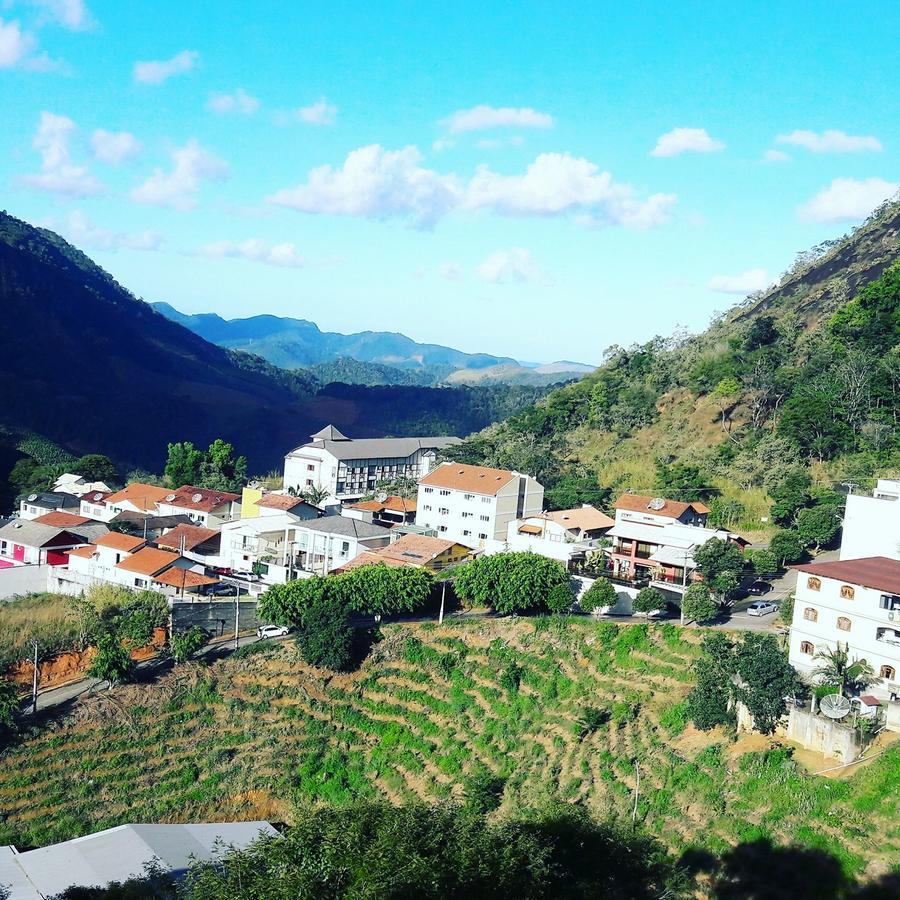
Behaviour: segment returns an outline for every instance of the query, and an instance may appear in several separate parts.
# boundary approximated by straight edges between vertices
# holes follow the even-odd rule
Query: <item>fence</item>
[[[234,633],[235,623],[235,599],[195,602],[173,601],[170,608],[171,633],[176,634],[182,633],[195,625],[200,627],[213,637],[226,636]],[[238,631],[244,631],[256,629],[260,623],[257,614],[257,604],[255,600],[241,600],[239,604]]]

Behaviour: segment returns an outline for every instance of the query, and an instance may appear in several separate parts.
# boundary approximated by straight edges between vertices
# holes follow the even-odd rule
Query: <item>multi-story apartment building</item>
[[[900,561],[900,479],[879,479],[871,495],[861,494],[851,494],[847,496],[840,553],[840,560],[855,559],[873,556],[884,556]]]
[[[313,489],[327,490],[329,495],[324,504],[358,499],[374,492],[380,482],[400,478],[418,480],[432,468],[438,451],[461,440],[454,437],[429,437],[354,439],[348,438],[333,426],[328,426],[312,436],[311,441],[291,451],[285,457],[283,486],[285,490],[292,489],[300,493]]]
[[[505,541],[509,522],[539,515],[543,507],[543,486],[531,476],[512,471],[445,462],[420,479],[416,510],[416,525],[435,529],[439,537],[455,541],[473,548],[483,548],[488,541]]]
[[[790,637],[789,661],[801,673],[811,675],[819,664],[816,654],[827,649],[844,649],[853,658],[864,659],[871,665],[878,680],[867,691],[883,700],[897,699],[900,694],[898,675],[900,668],[900,561],[882,557],[869,557],[797,566],[798,578]]]

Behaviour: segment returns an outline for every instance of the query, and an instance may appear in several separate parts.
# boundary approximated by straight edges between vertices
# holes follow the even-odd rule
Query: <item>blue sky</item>
[[[0,0],[0,204],[15,216],[60,230],[144,300],[166,300],[185,312],[214,311],[229,318],[266,312],[312,319],[326,331],[399,330],[417,339],[530,360],[600,360],[604,348],[705,325],[711,314],[777,277],[801,250],[848,231],[900,185],[900,3],[873,1],[863,15],[848,2],[782,3],[383,3],[277,4],[108,3],[97,0]]]

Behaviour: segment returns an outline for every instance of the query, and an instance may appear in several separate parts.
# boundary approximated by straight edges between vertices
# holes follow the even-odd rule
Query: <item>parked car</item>
[[[776,612],[778,608],[777,604],[766,601],[757,601],[749,605],[747,611],[749,616],[764,616]]]
[[[270,638],[286,636],[289,633],[290,629],[286,627],[270,624],[268,625],[258,626],[257,633],[258,638]]]
[[[218,566],[219,567],[209,567],[208,570],[212,574],[220,576],[230,576],[233,574],[233,570],[231,568]]]
[[[763,596],[774,589],[770,583],[760,580],[756,580],[751,584],[748,590],[748,594],[754,596]]]
[[[201,594],[208,596],[228,596],[232,597],[237,595],[239,590],[236,585],[220,582],[207,586],[201,590]]]
[[[259,581],[261,577],[249,570],[235,570],[232,574],[234,578],[254,582]]]

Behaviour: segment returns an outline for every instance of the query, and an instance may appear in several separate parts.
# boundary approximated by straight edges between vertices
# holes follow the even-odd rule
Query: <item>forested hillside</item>
[[[852,234],[804,253],[773,289],[750,297],[714,322],[703,334],[685,339],[655,338],[641,346],[610,348],[600,369],[576,383],[554,391],[537,404],[476,435],[454,450],[456,458],[531,471],[550,487],[549,500],[561,506],[584,500],[604,502],[621,489],[654,491],[688,499],[707,498],[720,524],[753,528],[769,517],[771,501],[792,487],[809,495],[836,481],[868,482],[874,475],[900,471],[900,262],[900,202],[886,203]]]

